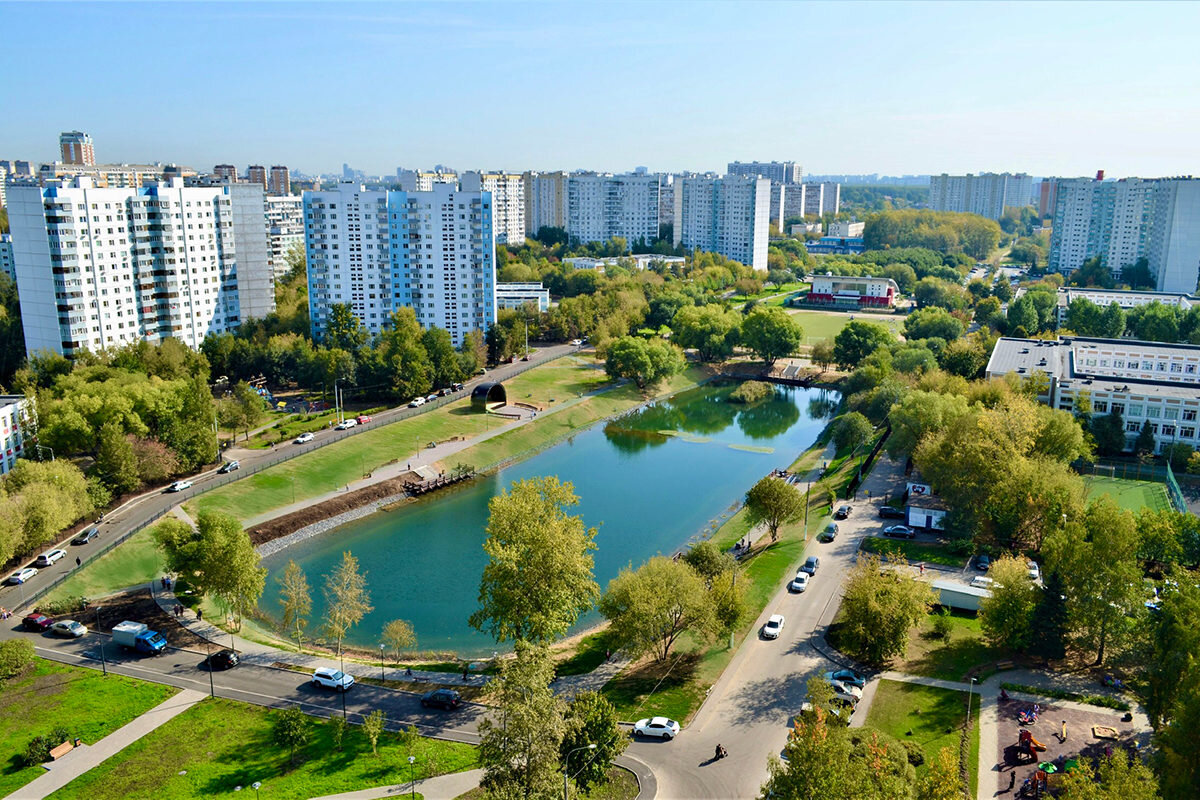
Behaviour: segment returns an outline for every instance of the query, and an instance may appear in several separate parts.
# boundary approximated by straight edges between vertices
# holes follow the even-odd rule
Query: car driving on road
[[[343,420],[335,426],[335,430],[346,430],[356,426],[358,423],[356,419],[348,418]]]
[[[176,481],[168,487],[166,491],[170,493],[175,493],[180,492],[192,487],[192,482],[187,480],[180,481]]]
[[[240,663],[240,656],[236,651],[229,649],[224,649],[205,657],[204,665],[213,671],[221,671],[231,669]]]
[[[462,701],[460,693],[456,690],[443,688],[428,692],[422,696],[421,701],[422,707],[427,708],[436,707],[445,710],[453,710],[457,708],[461,705]]]
[[[315,686],[342,692],[346,691],[356,683],[354,677],[339,670],[326,667],[320,667],[315,670],[311,678],[311,683]]]
[[[310,442],[314,440],[315,436],[312,432],[306,432],[297,437],[294,441],[295,444],[302,444]]]
[[[99,535],[99,528],[93,525],[80,532],[72,541],[72,545],[84,545],[88,543]]]
[[[763,638],[768,639],[777,639],[783,629],[785,622],[784,616],[780,614],[775,614],[770,616],[768,620],[764,625],[762,631]]]
[[[905,525],[893,525],[885,528],[883,532],[887,536],[897,538],[915,539],[916,534],[915,530]]]
[[[793,579],[788,584],[789,591],[799,593],[806,591],[809,575],[802,571],[798,571]]]
[[[809,556],[799,570],[813,576],[814,576],[819,568],[819,558],[815,556]]]
[[[680,733],[680,723],[668,718],[659,716],[657,717],[641,719],[634,726],[633,733],[634,737],[656,737],[668,742]]]
[[[221,474],[225,474],[240,469],[240,462],[236,460],[232,460],[225,463],[219,468],[218,473]]]
[[[7,578],[6,582],[11,585],[18,585],[26,582],[38,574],[37,568],[27,567],[13,573]]]
[[[426,403],[426,399],[423,397],[417,397],[412,400],[408,405],[409,408],[414,408],[422,406]]]
[[[47,567],[52,565],[59,560],[66,556],[66,551],[59,549],[54,549],[43,553],[38,556],[35,562],[38,567]]]

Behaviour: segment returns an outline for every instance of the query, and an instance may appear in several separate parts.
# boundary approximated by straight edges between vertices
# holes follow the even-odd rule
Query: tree
[[[950,314],[946,309],[938,307],[926,307],[913,312],[904,320],[904,334],[906,339],[910,341],[932,338],[940,338],[948,342],[958,338],[963,334],[964,326],[963,322]]]
[[[611,580],[600,602],[600,611],[610,623],[610,634],[615,642],[634,659],[651,652],[657,661],[665,661],[678,638],[687,630],[702,641],[711,634],[716,625],[713,607],[703,578],[684,562],[657,556],[650,559],[635,571],[627,567]]]
[[[892,424],[892,433],[886,444],[887,453],[894,459],[912,454],[924,436],[931,432],[944,430],[954,421],[966,415],[968,411],[967,399],[961,395],[915,390],[906,394],[890,411],[890,420]]]
[[[1130,285],[1131,289],[1155,289],[1157,285],[1156,279],[1148,264],[1148,259],[1141,257],[1133,265],[1125,266],[1121,272],[1121,279]]]
[[[1063,773],[1058,797],[1064,800],[1159,800],[1158,783],[1149,768],[1136,756],[1131,757],[1122,749],[1100,759],[1098,770],[1093,770],[1091,759],[1079,759],[1077,769]]]
[[[1148,644],[1145,655],[1145,680],[1139,683],[1141,698],[1152,726],[1157,730],[1162,730],[1165,723],[1174,719],[1181,709],[1179,701],[1191,691],[1200,688],[1200,626],[1196,625],[1200,617],[1200,589],[1185,579],[1161,594],[1158,610],[1147,618]]]
[[[959,756],[952,747],[944,747],[939,750],[937,755],[930,763],[925,775],[920,781],[917,792],[917,800],[962,800],[963,795]]]
[[[258,425],[265,413],[263,398],[248,384],[243,381],[234,386],[233,399],[239,410],[239,420],[245,431],[247,440],[249,439],[250,429]]]
[[[184,577],[200,593],[213,596],[225,609],[236,612],[239,619],[255,607],[265,585],[266,569],[260,566],[261,559],[239,521],[229,514],[203,510],[197,517],[195,528],[180,520],[168,519],[156,526],[153,533],[159,547],[164,553],[167,569]]]
[[[909,629],[923,618],[936,598],[928,584],[905,576],[898,568],[904,565],[903,559],[890,562],[891,569],[883,570],[880,558],[874,555],[865,558],[860,556],[846,580],[842,607],[843,619],[841,637],[852,654],[870,664],[880,665],[903,652],[907,644]]]
[[[425,330],[422,335],[422,344],[432,367],[432,384],[437,387],[447,387],[466,378],[459,355],[454,349],[450,333],[444,329],[434,326]]]
[[[835,337],[833,349],[834,360],[842,369],[849,370],[858,366],[861,361],[877,349],[889,347],[894,338],[887,328],[877,324],[855,320],[848,323]]]
[[[275,744],[289,750],[291,764],[297,763],[297,750],[309,742],[311,735],[310,721],[298,705],[289,707],[273,712],[272,738]]]
[[[143,483],[160,483],[177,473],[179,466],[177,457],[166,445],[156,439],[127,436],[137,462],[138,475]]]
[[[417,643],[416,635],[411,624],[403,619],[396,619],[388,622],[384,627],[381,634],[381,642],[392,649],[395,660],[399,661],[401,652],[415,647]]]
[[[1032,626],[1042,591],[1028,577],[1028,568],[1024,559],[1005,555],[993,562],[989,574],[993,581],[991,595],[980,601],[979,619],[984,635],[994,647],[1024,652],[1032,642]]]
[[[674,332],[673,341],[681,347],[696,349],[702,362],[728,358],[741,337],[742,316],[716,305],[700,306],[689,306],[681,308],[672,320],[671,326]]]
[[[1122,308],[1114,301],[1103,311],[1101,321],[1101,331],[1100,335],[1106,338],[1118,338],[1124,334],[1127,326],[1126,314]]]
[[[833,432],[833,439],[839,453],[851,452],[869,441],[874,431],[874,427],[864,415],[858,412],[851,412],[844,415],[836,422]]]
[[[1018,328],[1026,332],[1026,335],[1032,335],[1040,330],[1037,309],[1026,293],[1009,304],[1007,315],[1007,326],[1010,335],[1014,335]]]
[[[280,627],[296,639],[298,651],[302,649],[303,634],[308,622],[308,615],[313,610],[310,590],[305,573],[294,560],[289,560],[282,575],[278,580],[280,587],[280,603],[283,614]]]
[[[660,339],[647,340],[637,337],[625,336],[608,346],[606,357],[606,371],[611,377],[632,379],[643,390],[649,386],[682,371],[685,366],[685,360],[679,348]]]
[[[329,349],[341,349],[353,354],[365,347],[369,335],[366,328],[354,313],[352,306],[348,303],[335,303],[330,306],[329,317],[323,342]]]
[[[586,609],[593,605],[599,593],[593,574],[596,529],[586,528],[580,516],[569,516],[565,510],[579,504],[571,483],[560,483],[556,476],[514,481],[509,490],[490,500],[485,552],[490,556],[480,581],[479,608],[470,616],[471,627],[491,634],[498,641],[522,641],[545,644],[562,636]]]
[[[1113,456],[1121,454],[1126,448],[1125,424],[1122,415],[1114,410],[1107,414],[1094,416],[1091,421],[1090,429],[1098,454],[1105,456]]]
[[[835,363],[836,359],[834,352],[834,346],[832,342],[826,338],[813,344],[810,350],[810,360],[817,365],[822,373],[826,371],[831,364]]]
[[[379,336],[374,355],[379,359],[384,377],[393,395],[401,399],[427,393],[433,386],[434,368],[422,343],[423,335],[421,327],[412,308],[404,307],[392,313],[388,326]]]
[[[377,748],[378,740],[384,730],[386,723],[386,717],[384,711],[378,709],[363,717],[362,729],[370,744],[373,757],[378,755]]]
[[[1061,660],[1066,657],[1066,645],[1070,629],[1070,619],[1065,597],[1065,588],[1059,572],[1051,570],[1043,570],[1044,584],[1030,629],[1030,653],[1048,661]]]
[[[1161,780],[1163,800],[1193,800],[1196,786],[1200,785],[1200,739],[1195,733],[1200,722],[1200,675],[1196,674],[1197,668],[1193,666],[1189,679],[1175,700],[1171,724],[1158,727],[1155,742],[1159,750],[1156,767]]]
[[[628,747],[629,739],[620,728],[616,709],[606,697],[596,691],[583,691],[575,695],[565,711],[565,734],[560,747],[560,757],[563,761],[564,769],[573,775],[579,792],[586,793],[594,786],[603,785],[608,779],[608,773],[614,761]],[[576,754],[577,761],[567,762],[567,756],[575,748],[596,745],[590,752]]]
[[[553,661],[546,648],[518,640],[516,644],[516,657],[505,662],[500,676],[494,683],[495,711],[479,724],[480,739],[478,761],[485,771],[481,783],[487,797],[505,800],[555,800],[559,795],[560,747],[566,733],[563,702],[548,687],[554,672]]]
[[[327,576],[324,588],[324,593],[327,606],[327,616],[323,627],[326,634],[337,642],[337,655],[341,654],[343,641],[350,628],[359,623],[366,614],[374,609],[370,604],[370,595],[366,588],[365,573],[359,573],[357,559],[347,550],[339,566]]]
[[[706,540],[693,544],[683,556],[683,560],[705,579],[710,586],[715,577],[736,567],[736,562],[731,553],[720,548],[710,540]]]
[[[767,525],[773,541],[777,540],[780,526],[799,520],[804,512],[804,500],[795,486],[780,478],[768,476],[761,479],[747,492],[745,499],[748,523],[753,526],[763,523]]]
[[[96,469],[106,484],[118,495],[127,493],[139,487],[141,483],[136,456],[119,423],[111,421],[104,424],[100,430],[99,445],[96,461]]]
[[[1149,420],[1145,420],[1134,443],[1134,452],[1139,455],[1146,455],[1153,454],[1156,446],[1155,436]]]
[[[770,366],[779,358],[794,354],[803,342],[803,332],[801,327],[792,316],[779,307],[759,306],[747,316],[742,324],[742,343]]]
[[[914,288],[913,295],[920,308],[933,307],[940,307],[946,310],[961,311],[968,308],[972,299],[970,293],[958,282],[957,277],[952,281],[932,276],[928,276],[918,281]]]

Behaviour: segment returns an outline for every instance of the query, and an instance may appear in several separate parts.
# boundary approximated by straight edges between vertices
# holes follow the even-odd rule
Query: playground
[[[1149,508],[1155,511],[1171,510],[1165,484],[1159,482],[1135,480],[1095,475],[1084,475],[1083,479],[1087,490],[1089,500],[1104,494],[1108,495],[1123,509],[1136,513],[1143,508]]]
[[[1011,698],[998,703],[998,752],[996,762],[999,766],[1001,791],[1013,784],[1011,796],[1037,798],[1052,795],[1059,774],[1074,769],[1081,759],[1096,759],[1108,755],[1139,750],[1148,744],[1149,731],[1139,732],[1133,721],[1123,721],[1124,712],[1098,707],[1084,707],[1078,704],[1057,702],[1037,703]]]

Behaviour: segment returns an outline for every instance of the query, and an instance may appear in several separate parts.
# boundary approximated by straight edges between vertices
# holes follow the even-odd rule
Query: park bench
[[[50,759],[53,761],[57,760],[74,749],[74,745],[71,741],[66,741],[50,750]]]

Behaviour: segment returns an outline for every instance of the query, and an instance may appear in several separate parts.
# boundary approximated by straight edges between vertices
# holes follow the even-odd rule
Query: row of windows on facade
[[[1111,369],[1125,369],[1129,371],[1164,372],[1188,374],[1197,374],[1197,364],[1174,361],[1128,360],[1120,359],[1113,359]],[[1097,367],[1097,360],[1090,358],[1084,360],[1085,366]],[[1110,367],[1108,359],[1100,359],[1099,367]]]
[[[1171,420],[1195,421],[1197,417],[1197,409],[1183,409],[1152,404],[1145,405],[1135,404],[1128,404],[1118,402],[1094,401],[1092,405],[1094,412],[1102,414],[1111,413],[1133,417],[1142,417],[1144,411],[1147,418],[1161,418]]]

